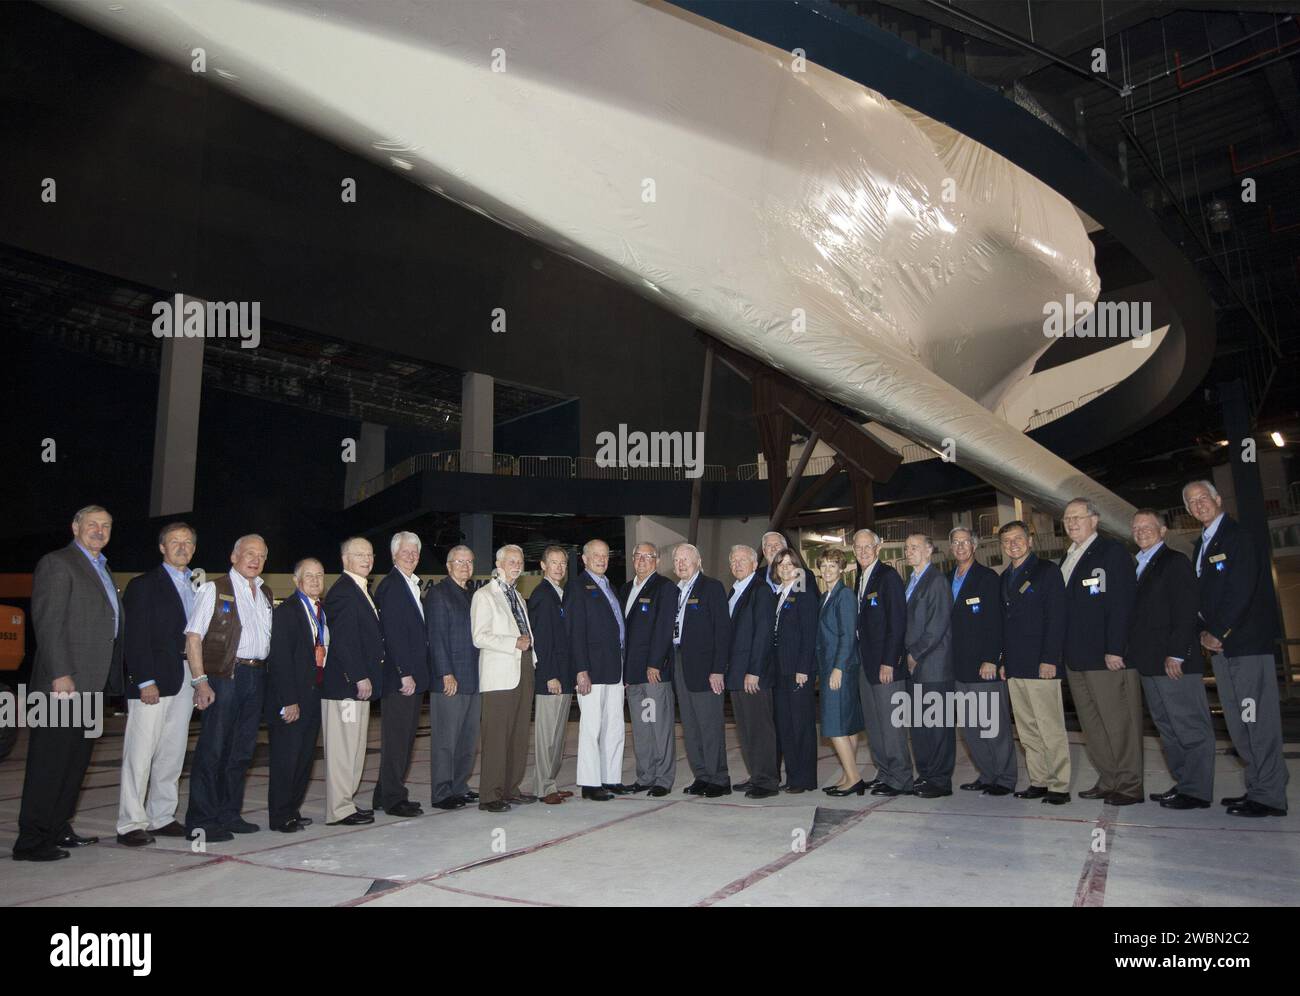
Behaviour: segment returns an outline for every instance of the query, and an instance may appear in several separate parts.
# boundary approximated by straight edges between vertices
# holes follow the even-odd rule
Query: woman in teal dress
[[[856,600],[853,592],[841,580],[846,558],[840,551],[829,550],[819,558],[818,567],[826,587],[820,606],[816,651],[821,699],[821,731],[823,736],[830,738],[842,768],[842,778],[835,784],[824,789],[831,796],[864,795],[866,787],[856,760],[857,736],[864,728],[862,709],[858,693],[859,665],[856,641]]]

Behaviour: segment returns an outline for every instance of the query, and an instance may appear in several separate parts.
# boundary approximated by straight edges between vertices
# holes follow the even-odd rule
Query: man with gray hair
[[[385,646],[384,675],[384,695],[381,701],[381,745],[379,773],[373,796],[373,807],[394,816],[409,817],[422,815],[422,807],[410,798],[405,783],[418,726],[421,707],[430,683],[429,652],[419,579],[415,572],[422,550],[421,540],[415,533],[403,531],[394,535],[389,544],[394,567],[377,585],[373,598],[379,611]]]
[[[915,532],[905,539],[905,556],[912,572],[905,590],[906,622],[904,645],[911,685],[909,698],[937,691],[948,701],[955,691],[951,655],[951,594],[945,578],[932,563],[934,544],[928,536]],[[923,715],[922,725],[911,728],[912,747],[919,776],[912,788],[919,798],[935,798],[952,795],[951,778],[955,763],[955,732],[942,714],[936,725],[931,725]]]
[[[854,553],[859,567],[856,589],[858,604],[857,628],[859,657],[863,671],[859,689],[871,757],[877,769],[876,778],[869,783],[873,795],[894,796],[912,793],[914,784],[912,762],[905,731],[892,723],[894,693],[907,689],[907,674],[902,663],[907,616],[906,601],[901,578],[895,569],[879,560],[880,537],[871,529],[860,529],[853,534]]]
[[[723,696],[730,646],[730,624],[726,594],[720,582],[702,574],[699,550],[690,543],[681,543],[675,548],[673,558],[678,590],[673,636],[675,689],[688,759],[695,779],[683,792],[713,798],[733,793],[726,756]]]
[[[186,647],[196,708],[203,712],[202,724],[192,759],[186,829],[191,840],[203,840],[208,843],[232,840],[235,833],[253,833],[260,827],[241,818],[246,774],[251,762],[262,717],[274,602],[272,592],[260,576],[269,553],[262,537],[252,534],[238,538],[231,553],[232,570],[200,586],[186,629]]]
[[[478,651],[474,644],[470,617],[472,590],[469,583],[474,573],[474,554],[468,546],[456,545],[449,550],[446,559],[447,578],[427,590],[424,602],[425,618],[432,670],[430,701],[431,806],[448,812],[479,800],[479,794],[468,788],[478,747],[481,718],[481,698],[479,690]]]
[[[619,593],[626,629],[624,679],[636,764],[636,781],[631,787],[634,792],[647,791],[650,796],[663,797],[669,793],[675,781],[676,743],[675,704],[671,652],[677,590],[668,578],[658,572],[659,552],[653,543],[638,543],[632,557],[634,577],[624,584]]]

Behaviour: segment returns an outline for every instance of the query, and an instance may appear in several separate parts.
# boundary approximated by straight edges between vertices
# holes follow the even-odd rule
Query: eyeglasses
[[[458,559],[450,562],[452,566],[461,567],[473,567],[473,561],[471,560]]]
[[[659,558],[657,553],[647,553],[639,552],[634,554],[634,560],[657,560]]]
[[[1078,523],[1083,522],[1091,518],[1091,515],[1076,516],[1064,516],[1062,520],[1064,524]]]

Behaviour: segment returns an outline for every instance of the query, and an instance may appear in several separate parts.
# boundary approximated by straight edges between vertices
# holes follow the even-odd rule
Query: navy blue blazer
[[[721,582],[699,573],[684,607],[682,629],[679,646],[683,670],[682,677],[687,689],[692,692],[711,691],[708,678],[712,674],[727,675],[731,628],[726,594]],[[674,621],[676,614],[676,604],[674,604]]]
[[[1225,513],[1201,560],[1201,573],[1198,580],[1198,606],[1202,628],[1221,641],[1227,657],[1274,654],[1278,629],[1275,603],[1269,592],[1270,557],[1261,556],[1253,537],[1234,520]],[[1199,537],[1194,544],[1192,562],[1196,564],[1202,542]]]
[[[279,720],[279,709],[296,704],[303,710],[317,707],[319,696],[316,684],[315,641],[303,601],[296,589],[273,610],[272,632],[267,666],[268,680],[265,694],[267,722]],[[325,622],[328,633],[330,623],[327,616]]]
[[[1057,666],[1056,679],[1063,678],[1062,658],[1065,627],[1065,593],[1060,568],[1049,560],[1042,560],[1031,552],[1017,577],[1014,591],[1009,582],[1012,572],[1009,562],[1000,579],[1003,620],[1003,647],[1002,662],[1008,678],[1039,678],[1039,664],[1044,663]]]
[[[821,597],[816,646],[816,657],[820,674],[829,677],[830,672],[837,667],[843,670],[858,660],[856,641],[856,627],[857,611],[854,591],[839,580],[830,591]]]
[[[746,674],[758,676],[760,690],[769,690],[774,686],[775,668],[772,650],[772,633],[775,619],[776,599],[761,573],[755,573],[738,600],[730,618],[730,635],[728,665],[725,674],[725,687],[732,690],[743,691]],[[726,592],[728,604],[735,585]]]
[[[656,573],[648,578],[638,594],[636,601],[624,615],[626,632],[625,647],[624,680],[626,684],[641,684],[647,682],[646,668],[651,667],[659,668],[661,681],[668,682],[672,677],[672,635],[676,612],[677,588],[666,576]],[[633,582],[628,580],[619,590],[620,605],[626,606]]]
[[[566,617],[569,625],[571,666],[575,676],[585,671],[593,684],[619,684],[623,677],[623,661],[618,620],[615,611],[591,574],[585,569],[566,586]]]
[[[879,669],[883,666],[895,667],[894,681],[907,677],[906,666],[903,656],[906,631],[906,602],[904,585],[900,576],[894,568],[878,559],[873,565],[858,611],[857,622],[857,636],[859,655],[865,678],[872,685],[880,684]]]
[[[425,617],[430,653],[433,693],[442,694],[442,679],[450,675],[456,679],[459,694],[476,694],[479,688],[478,650],[474,645],[472,637],[471,610],[472,591],[461,588],[449,576],[426,590],[424,599]]]
[[[330,588],[323,601],[330,639],[320,696],[328,700],[342,700],[356,698],[357,683],[368,678],[372,685],[372,698],[377,698],[383,694],[385,651],[383,634],[378,616],[363,592],[352,578],[344,573]]]
[[[1075,566],[1065,593],[1066,618],[1063,655],[1067,667],[1073,670],[1106,670],[1105,654],[1125,656],[1136,585],[1134,560],[1122,543],[1097,534]]]
[[[534,690],[536,694],[550,694],[547,684],[552,678],[561,681],[561,694],[573,692],[575,677],[571,664],[570,637],[564,604],[550,581],[544,577],[527,599],[527,613],[533,636],[535,656]]]
[[[1002,652],[1002,603],[999,577],[995,571],[975,561],[964,578],[953,606],[951,620],[953,668],[955,681],[974,683],[980,681],[979,670],[982,663],[989,663],[998,666]],[[948,576],[948,591],[950,595],[955,568]]]
[[[155,569],[131,579],[122,595],[124,651],[127,698],[140,698],[140,682],[155,681],[160,696],[173,696],[179,693],[183,682],[188,681],[190,672],[185,662],[185,627],[187,622],[181,597],[165,567],[160,563]]]
[[[1164,663],[1167,658],[1182,658],[1184,674],[1203,674],[1204,660],[1199,644],[1197,618],[1197,582],[1192,564],[1187,557],[1165,544],[1153,556],[1138,579],[1125,657],[1127,666],[1134,668],[1142,675],[1160,677],[1166,674]]]
[[[812,589],[801,591],[790,590],[779,610],[779,624],[776,617],[778,612],[773,612],[773,627],[769,640],[772,644],[776,672],[782,677],[792,677],[800,672],[810,677],[817,675],[816,650],[820,595],[815,579],[805,572],[806,583]],[[772,595],[774,608],[779,601],[780,595]]]
[[[429,691],[431,676],[426,622],[405,578],[399,569],[394,568],[378,583],[373,598],[379,610],[385,648],[384,687],[388,694],[400,694],[402,677],[409,676],[415,679],[417,696]]]

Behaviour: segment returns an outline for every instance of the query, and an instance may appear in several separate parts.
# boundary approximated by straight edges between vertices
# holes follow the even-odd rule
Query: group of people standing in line
[[[1215,739],[1202,673],[1209,654],[1228,729],[1245,772],[1245,794],[1221,800],[1231,816],[1285,816],[1287,779],[1273,651],[1277,618],[1266,599],[1268,554],[1226,513],[1212,483],[1196,480],[1183,489],[1184,505],[1204,526],[1191,560],[1165,545],[1166,524],[1158,512],[1140,509],[1130,524],[1138,555],[1099,533],[1100,516],[1086,498],[1070,502],[1062,519],[1072,543],[1060,564],[1038,558],[1026,523],[1010,521],[997,530],[1005,564],[1001,576],[975,560],[978,536],[961,526],[947,536],[954,567],[946,576],[934,564],[935,542],[918,533],[904,541],[909,580],[878,557],[883,540],[869,528],[853,534],[854,581],[846,581],[846,556],[832,549],[819,557],[820,588],[781,533],[765,533],[759,551],[740,544],[729,551],[730,585],[702,574],[700,552],[687,542],[673,548],[671,578],[659,572],[659,550],[646,542],[633,549],[633,577],[617,588],[608,578],[609,546],[598,538],[584,544],[580,572],[566,582],[568,551],[547,546],[540,561],[543,578],[526,600],[516,586],[526,562],[519,546],[502,546],[489,582],[473,587],[474,553],[463,545],[447,551],[445,580],[421,587],[419,536],[405,531],[391,537],[392,570],[371,588],[374,553],[369,540],[354,536],[341,545],[342,574],[327,591],[323,563],[307,557],[293,567],[295,591],[277,605],[262,576],[267,544],[251,533],[235,542],[229,572],[197,585],[189,569],[198,534],[184,522],[162,527],[159,567],[133,579],[119,599],[102,552],[111,535],[112,516],[96,505],[75,513],[72,544],[41,559],[34,576],[32,611],[38,642],[32,685],[44,694],[123,693],[128,697],[117,841],[143,847],[163,835],[215,843],[261,829],[242,815],[245,780],[262,722],[269,726],[269,829],[292,834],[313,823],[302,811],[319,738],[324,740],[326,825],[371,824],[375,808],[400,818],[424,813],[405,785],[425,694],[429,699],[432,807],[502,812],[535,802],[558,806],[574,795],[557,784],[573,694],[580,704],[576,781],[583,799],[604,802],[625,794],[667,795],[676,784],[676,720],[680,719],[692,779],[683,792],[713,798],[741,791],[751,800],[816,790],[818,730],[833,745],[841,770],[828,795],[951,796],[957,740],[950,712],[918,725],[905,703],[923,692],[980,703],[966,714],[998,717],[988,728],[961,727],[977,776],[960,789],[1061,805],[1070,802],[1071,769],[1061,686],[1067,680],[1098,781],[1077,795],[1119,806],[1143,803],[1142,702],[1144,694],[1176,784],[1149,798],[1174,811],[1212,805]],[[78,728],[32,729],[15,859],[49,861],[95,841],[70,825],[93,744]],[[381,699],[380,767],[370,806],[358,801],[373,699]],[[727,759],[723,696],[728,692],[747,778],[733,786]],[[194,708],[202,712],[186,813],[179,819],[178,790]],[[631,726],[636,781],[623,782],[625,732]],[[864,734],[875,772],[867,781],[858,766],[858,742]],[[533,792],[523,788],[531,725],[535,756]],[[1029,771],[1020,791],[1012,714]],[[479,789],[468,783],[481,748]]]

